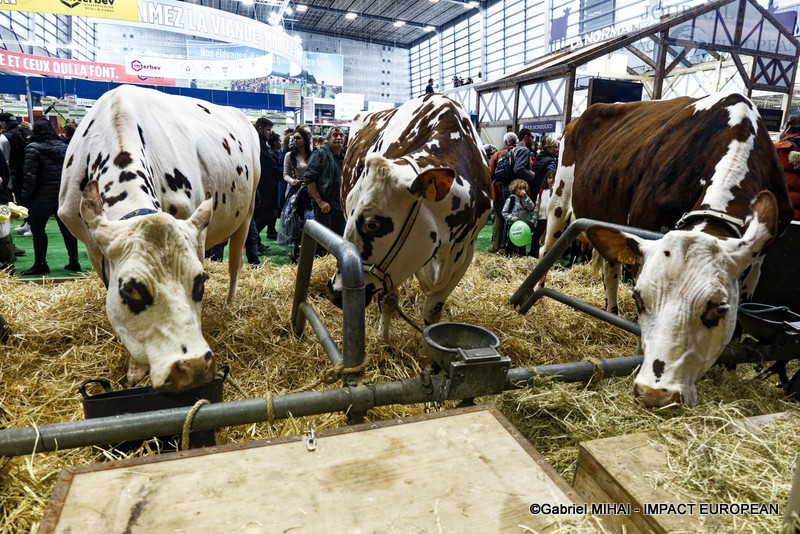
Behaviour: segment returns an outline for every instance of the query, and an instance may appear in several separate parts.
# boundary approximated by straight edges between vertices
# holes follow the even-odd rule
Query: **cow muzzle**
[[[634,397],[644,406],[648,408],[659,408],[674,404],[678,405],[682,403],[690,407],[694,404],[689,398],[685,398],[679,390],[673,390],[665,388],[656,389],[638,384],[634,384]]]
[[[202,356],[195,358],[177,361],[172,364],[170,371],[164,383],[159,387],[154,388],[160,392],[178,392],[198,387],[207,383],[214,379],[216,366],[212,352],[208,351]]]
[[[337,307],[341,309],[343,306],[343,302],[342,291],[334,289],[332,280],[328,280],[325,293],[327,298]],[[376,287],[372,284],[367,284],[365,287],[365,299],[364,306],[368,306],[372,299]]]

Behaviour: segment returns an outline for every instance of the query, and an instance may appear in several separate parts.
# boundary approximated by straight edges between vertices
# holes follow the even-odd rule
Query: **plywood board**
[[[721,516],[702,516],[698,513],[690,514],[691,508],[686,507],[687,501],[679,499],[667,491],[654,488],[647,478],[648,474],[662,473],[666,474],[670,472],[665,455],[650,443],[653,436],[649,433],[639,433],[584,442],[580,444],[576,471],[573,483],[575,489],[591,507],[592,503],[611,503],[629,505],[621,512],[599,515],[611,528],[620,533],[639,534],[677,532],[713,532],[721,523]],[[659,513],[648,512],[648,505],[671,504],[685,506],[675,508],[673,514],[668,508]]]
[[[567,505],[583,502],[495,408],[480,407],[453,411],[454,415],[434,414],[319,433],[315,451],[309,451],[302,437],[266,440],[67,469],[63,470],[42,522],[42,533],[97,532],[198,533],[327,532],[332,527],[348,532],[520,532],[525,527],[539,531],[553,523],[553,516],[529,514],[531,503]]]

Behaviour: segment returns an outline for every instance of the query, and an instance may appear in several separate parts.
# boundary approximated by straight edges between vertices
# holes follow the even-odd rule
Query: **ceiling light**
[[[432,3],[436,3],[440,0],[428,0]]]
[[[345,18],[349,20],[353,20],[357,18],[358,15],[355,13],[350,12],[345,15]]]
[[[252,5],[254,4],[254,0],[241,0],[241,3],[245,5]]]
[[[473,1],[475,0],[468,2],[468,4],[467,5],[471,7],[477,7],[480,5],[478,1]]]
[[[422,29],[426,32],[431,32],[435,30],[435,27],[430,25],[425,27]]]
[[[399,21],[399,20],[394,22],[394,26],[400,28],[398,27],[402,27],[405,23],[404,21]]]
[[[287,6],[284,12],[286,15],[291,16],[293,12],[292,8],[288,6]]]
[[[308,8],[306,5],[297,5],[296,8],[297,12],[306,12]]]

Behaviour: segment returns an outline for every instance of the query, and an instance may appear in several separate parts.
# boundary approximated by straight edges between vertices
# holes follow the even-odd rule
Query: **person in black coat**
[[[46,274],[50,272],[46,259],[48,240],[45,230],[48,219],[57,214],[62,169],[67,146],[58,137],[52,123],[45,119],[40,119],[34,123],[32,137],[25,150],[25,157],[23,170],[22,203],[29,211],[29,222],[33,236],[35,264],[20,274],[24,275]],[[73,271],[81,271],[78,259],[77,240],[56,215],[57,220],[68,254],[69,262],[64,268]]]

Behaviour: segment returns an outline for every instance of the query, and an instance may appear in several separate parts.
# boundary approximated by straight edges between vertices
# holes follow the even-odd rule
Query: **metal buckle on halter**
[[[391,276],[387,273],[379,268],[378,266],[373,264],[369,266],[363,264],[363,270],[364,272],[372,275],[381,281],[383,288],[384,292],[387,294],[393,290],[393,282]]]
[[[710,218],[727,224],[733,230],[737,237],[741,238],[743,229],[745,225],[744,220],[720,211],[711,209],[692,211],[684,214],[675,226],[675,230],[680,230],[693,220],[701,218]]]

